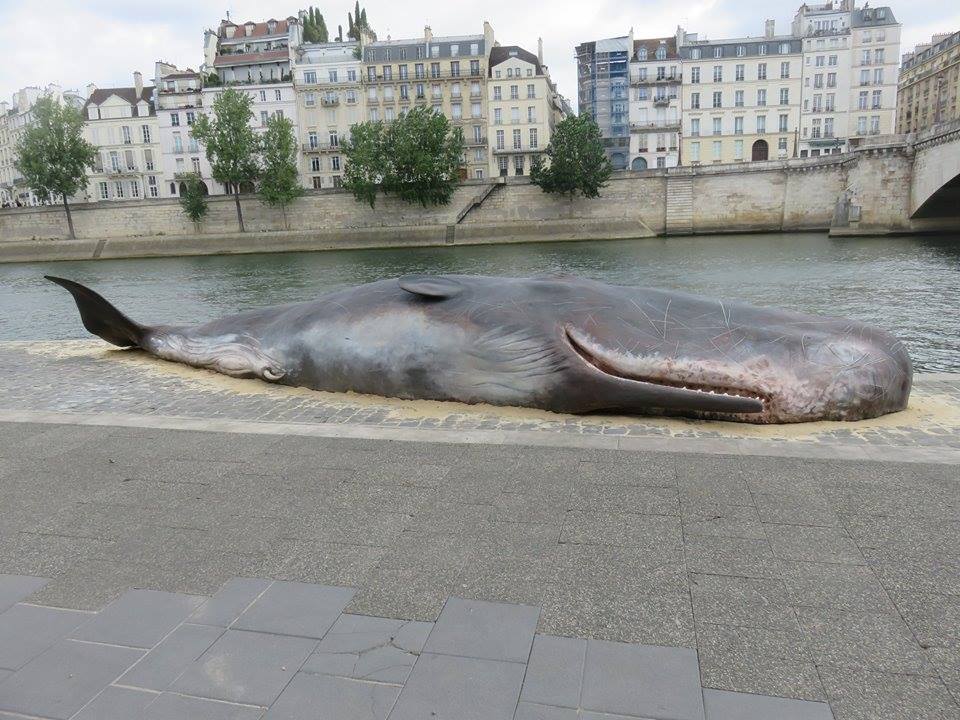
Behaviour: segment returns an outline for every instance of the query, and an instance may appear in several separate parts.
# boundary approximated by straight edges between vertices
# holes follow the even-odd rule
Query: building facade
[[[795,140],[799,117],[801,78],[801,41],[791,36],[776,36],[773,21],[767,21],[765,35],[759,37],[714,41],[698,40],[685,43],[680,49],[683,66],[683,137],[681,153],[685,164],[748,162],[795,156]]]
[[[614,169],[627,169],[630,155],[629,82],[629,62],[633,46],[633,34],[631,30],[630,35],[582,43],[575,48],[577,63],[579,112],[589,114],[594,120],[600,129],[607,155]]]
[[[922,132],[936,125],[960,119],[960,32],[934,35],[930,43],[918,46],[914,51],[904,55],[899,77],[897,108],[897,133]]]
[[[630,141],[629,166],[631,170],[642,170],[651,167],[674,167],[680,164],[681,94],[682,72],[678,44],[686,35],[679,27],[677,36],[667,38],[637,39],[633,41],[633,52],[629,65],[630,97],[629,105]]]
[[[488,176],[527,175],[534,164],[540,161],[551,139],[556,125],[565,115],[562,102],[543,62],[542,41],[538,41],[537,55],[518,46],[495,46],[490,50],[487,92],[487,101],[489,114],[486,133],[489,159]],[[481,179],[485,175],[477,168],[473,177]]]
[[[82,199],[91,202],[160,197],[161,153],[153,87],[143,85],[141,72],[134,72],[134,87],[104,88],[88,87],[88,97],[82,109],[85,120],[84,137],[98,149],[93,170],[89,172],[89,184]]]
[[[43,97],[51,97],[78,110],[84,105],[84,98],[76,91],[64,91],[59,85],[51,84],[44,88],[34,87],[22,88],[13,95],[10,103],[0,101],[0,207],[11,206],[27,206],[39,204],[39,200],[31,190],[24,185],[22,176],[15,166],[17,160],[16,147],[24,133],[33,121],[33,109],[36,102]]]
[[[203,77],[201,73],[188,68],[182,71],[175,66],[161,61],[155,64],[155,102],[161,158],[160,169],[161,179],[160,197],[178,197],[184,189],[182,176],[186,173],[194,173],[199,175],[208,192],[212,183],[210,166],[202,149],[190,134],[193,125],[203,111]]]
[[[297,49],[293,77],[297,101],[299,143],[302,149],[300,174],[305,186],[315,189],[341,186],[344,167],[341,143],[349,139],[351,126],[362,121],[365,114],[364,93],[361,85],[362,65],[360,58],[360,42],[334,42],[318,44],[303,44]]]
[[[463,178],[484,177],[489,171],[487,140],[487,111],[486,88],[489,54],[495,43],[493,28],[485,21],[482,34],[435,37],[430,27],[425,27],[423,38],[371,42],[362,47],[364,99],[367,120],[388,122],[412,107],[432,107],[462,129],[466,145],[461,172]]]

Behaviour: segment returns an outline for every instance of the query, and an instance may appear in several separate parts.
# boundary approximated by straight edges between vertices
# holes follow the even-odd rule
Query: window
[[[828,112],[835,112],[835,99],[836,97],[834,93],[830,93],[826,95],[826,99],[825,110]]]
[[[700,93],[691,93],[691,109],[700,109]]]
[[[536,117],[535,106],[528,106],[527,119],[527,123],[536,123]]]
[[[114,183],[115,192],[114,194],[117,199],[122,199],[125,197],[124,186],[120,180]]]
[[[871,51],[868,49],[863,49],[861,57],[861,65],[871,65]]]
[[[722,58],[723,56],[723,48],[719,46],[714,48],[714,58]]]
[[[700,118],[691,118],[691,136],[696,137],[700,135]]]
[[[170,123],[172,127],[178,127],[180,124],[179,113],[170,113]]]
[[[147,171],[151,171],[155,169],[154,165],[153,154],[151,149],[145,149],[144,152],[145,164],[145,168]]]
[[[535,84],[527,84],[527,99],[531,99],[536,97],[535,90]]]
[[[739,139],[734,141],[734,160],[743,160],[743,155],[744,141]]]
[[[517,85],[510,85],[510,100],[514,100],[519,98],[519,91]]]
[[[268,119],[269,115],[268,111],[261,111],[260,116],[260,122],[261,126],[266,126],[267,124]]]
[[[519,107],[511,107],[511,124],[518,124],[520,121],[520,116]]]
[[[871,109],[880,109],[882,105],[882,90],[874,90],[872,93]]]
[[[316,97],[314,92],[310,91],[304,94],[304,103],[306,107],[311,107],[315,106],[316,102]]]
[[[822,124],[820,118],[815,118],[812,120],[811,133],[811,138],[816,139],[821,138],[822,132],[821,128]]]
[[[757,89],[757,106],[766,106],[767,102],[767,89]]]
[[[188,146],[189,152],[198,152],[199,150],[198,142],[194,137],[190,136],[188,139]]]
[[[780,94],[779,105],[789,105],[789,88],[780,88]]]
[[[259,93],[259,97],[261,102],[266,102],[266,91],[264,90],[260,90]]]
[[[716,136],[718,135],[722,135],[722,118],[717,117],[712,119],[712,134]]]
[[[762,56],[767,54],[768,50],[767,45],[765,44],[760,44],[758,47],[758,54]]]
[[[171,182],[170,185],[170,192],[171,196],[176,196],[177,194],[177,187],[175,183]],[[106,183],[101,183],[102,185],[106,185]]]
[[[310,149],[314,149],[318,148],[318,135],[316,131],[308,131],[308,145]]]
[[[392,65],[383,65],[382,68],[383,75],[383,79],[388,80],[392,80]]]
[[[501,150],[505,149],[505,134],[503,130],[496,130],[496,149]]]
[[[357,82],[357,74],[356,69],[348,69],[347,73],[348,81],[351,82]]]
[[[480,69],[479,60],[470,60],[470,72],[471,76],[476,76],[480,75]]]
[[[691,51],[691,59],[697,60],[701,58],[701,49],[699,48],[692,48]]]
[[[459,61],[453,61],[450,65],[450,73],[452,77],[460,77],[460,65]]]
[[[474,171],[474,175],[475,179],[483,179],[484,175],[484,171],[481,169],[477,169]]]
[[[756,128],[757,134],[765,134],[766,130],[766,116],[762,115],[758,115],[756,118]]]
[[[173,133],[173,145],[174,153],[182,153],[183,151],[182,137],[180,133]],[[111,153],[111,159],[114,154],[115,153]]]
[[[788,143],[787,138],[778,138],[778,150],[785,152],[788,148]]]
[[[341,160],[340,156],[335,155],[331,157],[331,169],[334,171],[339,171],[341,168]]]
[[[331,147],[339,147],[339,135],[337,130],[330,130],[328,136],[328,142]]]
[[[699,142],[693,142],[690,147],[691,151],[691,161],[695,163],[699,163],[700,159],[700,147],[701,147]]]
[[[691,83],[696,84],[700,84],[700,73],[701,69],[699,66],[691,67]],[[641,69],[641,73],[645,76],[645,72]],[[641,80],[645,80],[645,77],[642,77]]]
[[[200,159],[197,157],[193,157],[192,162],[193,172],[199,175],[201,171]]]
[[[538,149],[538,128],[529,128],[529,147],[532,149]]]
[[[884,71],[882,67],[878,69],[874,70],[874,79],[873,77],[874,84],[881,85],[884,83]]]
[[[441,84],[432,84],[432,96],[434,99],[438,99],[442,98],[442,93]]]
[[[148,185],[148,193],[151,198],[157,198],[159,195],[159,189],[157,184],[157,180],[155,175],[151,175],[147,177]]]
[[[109,191],[107,182],[100,182],[99,187],[100,199],[105,200],[109,199]]]
[[[782,62],[780,68],[780,75],[781,79],[790,79],[790,62]]]
[[[451,84],[451,97],[455,98],[459,98],[461,95],[461,84],[459,82]]]
[[[757,80],[767,80],[767,63],[759,63],[757,67]]]
[[[662,60],[666,58],[666,50],[665,46],[661,45],[656,49],[655,58],[658,60]]]
[[[744,119],[741,115],[734,118],[734,135],[743,135],[744,131]],[[719,134],[718,132],[714,134]]]
[[[473,125],[474,137],[474,142],[479,143],[482,141],[482,127],[479,125]]]
[[[502,100],[502,90],[501,86],[497,85],[499,86],[494,86],[494,100]]]
[[[838,65],[838,56],[836,55],[830,55],[828,61],[828,65],[832,67],[834,67]]]
[[[870,84],[870,70],[861,70],[860,74],[859,83],[862,87]]]
[[[430,64],[431,70],[430,74],[431,78],[440,78],[440,64],[436,62]]]
[[[322,178],[318,176],[312,177],[312,183],[313,189],[317,190],[322,189]]]
[[[142,140],[144,144],[151,144],[151,130],[149,125],[142,125],[141,129],[142,135]]]
[[[311,157],[311,171],[315,172],[319,172],[321,169],[321,162],[319,157]]]
[[[834,138],[834,118],[824,118],[824,138]]]
[[[379,122],[379,112],[377,108],[371,108],[368,113],[370,122]]]
[[[744,90],[735,90],[735,107],[744,107]]]
[[[867,118],[864,116],[858,117],[857,135],[865,135],[867,130]]]
[[[789,131],[788,126],[788,122],[789,116],[786,114],[779,114],[779,122],[778,131],[781,133],[785,133]]]
[[[521,131],[518,129],[513,129],[513,149],[522,149],[521,138]]]
[[[824,75],[821,73],[819,73],[814,75],[814,88],[824,88]]]
[[[713,69],[713,82],[722,82],[723,78],[723,67],[720,65],[715,65]]]
[[[713,94],[713,101],[712,106],[715,108],[722,108],[722,91],[714,91]]]
[[[816,57],[815,67],[823,67],[825,63],[825,58],[822,54]],[[807,63],[809,64],[809,56],[807,59]]]
[[[789,54],[790,52],[790,44],[788,43],[781,43],[779,46],[779,50],[780,54]]]
[[[737,64],[735,70],[735,81],[744,81],[745,77],[745,64]]]
[[[479,102],[471,103],[471,118],[481,118],[481,105]]]
[[[497,125],[503,124],[502,121],[502,108],[494,108],[494,124]]]
[[[121,130],[123,144],[132,144],[132,138],[131,131],[129,126],[122,126]]]
[[[451,115],[452,119],[457,120],[462,119],[462,105],[458,103],[451,105]]]
[[[837,83],[837,73],[833,72],[827,74],[827,88],[835,88]]]
[[[718,163],[722,158],[722,141],[713,141],[712,145],[713,149],[713,160]]]
[[[742,45],[738,45],[737,48],[736,53],[737,57],[741,57],[745,56],[746,52],[746,47]]]

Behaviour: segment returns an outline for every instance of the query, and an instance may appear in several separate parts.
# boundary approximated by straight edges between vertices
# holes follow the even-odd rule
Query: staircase
[[[666,213],[665,224],[665,235],[684,235],[693,233],[693,177],[668,176],[667,181]]]

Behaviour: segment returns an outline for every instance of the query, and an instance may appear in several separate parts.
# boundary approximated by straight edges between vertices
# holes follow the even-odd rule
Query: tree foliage
[[[372,29],[367,19],[366,9],[360,7],[359,0],[356,0],[355,7],[353,13],[348,12],[348,31],[347,36],[349,39],[360,40],[361,31],[364,31],[371,36],[373,40],[376,40],[376,34]]]
[[[44,97],[37,101],[33,108],[34,121],[22,135],[15,149],[15,166],[22,175],[25,182],[41,201],[54,201],[60,196],[66,213],[70,238],[75,236],[69,205],[69,197],[86,188],[88,183],[86,171],[94,165],[97,149],[83,138],[83,119],[80,112],[50,97]]]
[[[184,212],[194,223],[199,224],[206,215],[209,209],[207,199],[207,192],[198,173],[186,173],[178,176],[184,186],[179,200]]]
[[[344,146],[347,164],[345,171],[345,187],[352,192],[357,200],[374,206],[378,189],[385,194],[395,194],[406,202],[419,203],[423,206],[448,204],[458,183],[461,160],[464,150],[464,139],[460,128],[452,126],[446,117],[432,109],[416,108],[387,124],[368,122],[353,126],[350,139]]]
[[[268,120],[266,130],[261,139],[261,154],[262,162],[259,192],[261,200],[269,205],[281,208],[285,212],[286,206],[304,193],[298,181],[297,158],[297,142],[292,121],[276,115]]]
[[[200,115],[191,130],[191,136],[204,146],[206,156],[211,164],[213,177],[218,182],[232,187],[240,232],[244,231],[242,212],[239,200],[240,185],[255,182],[259,175],[257,156],[260,146],[259,138],[251,126],[250,121],[253,117],[251,97],[246,93],[229,87],[217,96],[212,107],[212,116]]]
[[[557,125],[546,151],[547,163],[536,163],[531,170],[531,180],[545,192],[556,194],[567,194],[572,198],[578,192],[587,198],[598,197],[600,189],[605,186],[611,174],[612,169],[604,151],[600,130],[592,118],[585,114],[566,118]]]
[[[325,43],[329,40],[327,28],[322,13],[316,8],[310,6],[307,11],[307,15],[303,23],[303,38],[305,42],[314,43]]]

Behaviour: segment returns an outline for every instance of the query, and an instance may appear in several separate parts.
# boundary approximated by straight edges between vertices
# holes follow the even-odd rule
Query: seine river
[[[0,265],[0,340],[81,338],[87,336],[68,293],[42,279],[42,274],[60,274],[94,287],[133,318],[146,323],[192,323],[259,306],[311,299],[335,288],[413,272],[481,274],[522,276],[547,271],[567,271],[611,283],[672,288],[718,297],[858,319],[887,329],[906,341],[918,371],[960,371],[960,229],[957,238],[910,237],[831,240],[822,234],[777,234],[610,241],[596,240],[566,243],[349,251]]]

